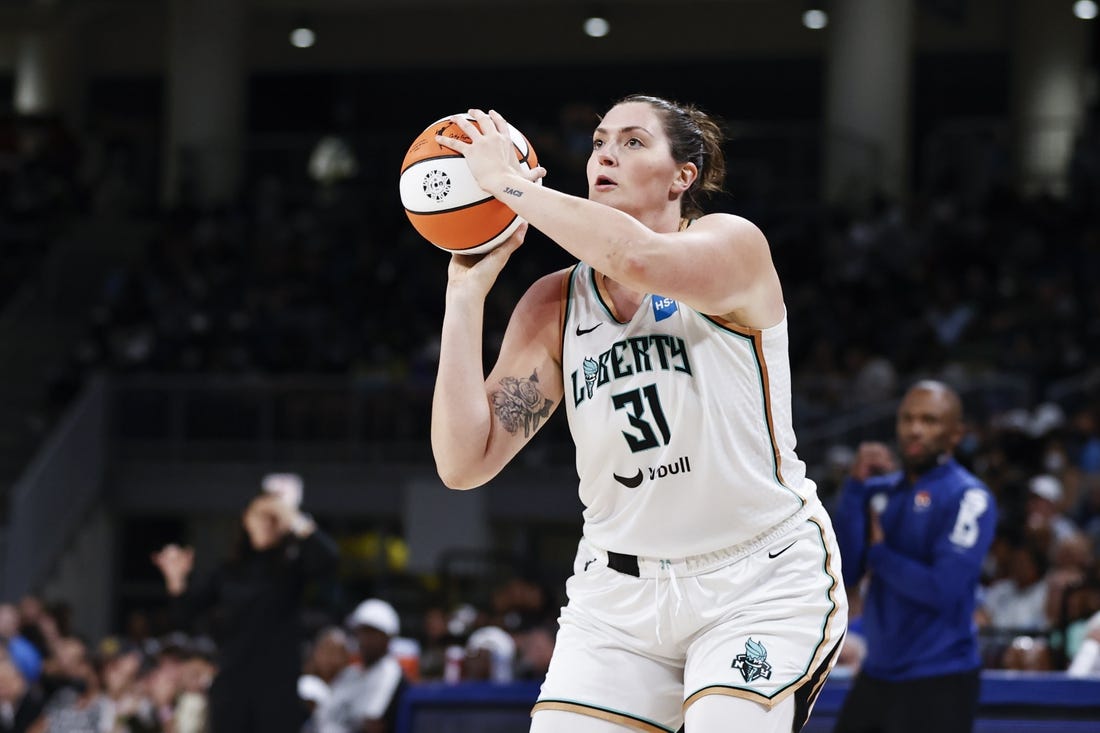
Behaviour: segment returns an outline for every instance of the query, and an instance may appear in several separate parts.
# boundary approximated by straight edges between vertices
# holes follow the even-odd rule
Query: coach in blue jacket
[[[839,716],[834,733],[971,733],[974,724],[980,684],[980,660],[973,617],[982,561],[992,543],[997,517],[995,500],[982,482],[955,461],[952,454],[963,433],[961,402],[956,392],[938,381],[921,381],[905,394],[897,414],[897,441],[904,470],[895,471],[890,449],[880,443],[861,444],[833,518],[840,546],[845,584],[854,591],[865,577],[862,618],[868,651]]]

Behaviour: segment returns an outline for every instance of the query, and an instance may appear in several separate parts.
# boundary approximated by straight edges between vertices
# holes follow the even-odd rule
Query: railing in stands
[[[114,378],[111,390],[112,418],[111,432],[116,453],[121,458],[188,460],[327,460],[413,462],[430,461],[429,426],[432,385],[411,380],[333,376],[135,376]],[[546,446],[570,446],[568,439],[539,441]]]
[[[160,375],[114,377],[111,388],[112,436],[121,456],[182,460],[231,458],[265,460],[286,458],[366,461],[429,460],[429,428],[432,385],[428,381],[382,377],[326,376]],[[829,411],[816,419],[807,419],[794,410],[800,455],[811,464],[821,461],[830,446],[840,444],[853,447],[863,440],[892,440],[898,398]],[[1088,375],[1052,387],[1048,394],[1036,395],[1032,381],[1011,375],[981,375],[957,384],[969,416],[978,420],[1008,409],[1033,406],[1037,399],[1053,399],[1077,392],[1098,381]],[[563,420],[551,420],[537,440],[547,453],[542,460],[565,463],[572,462],[572,446]]]
[[[822,459],[829,447],[837,444],[855,448],[860,441],[871,440],[890,442],[895,433],[896,411],[901,399],[896,398],[838,411],[826,419],[807,425],[796,426],[800,456],[811,463]],[[1031,383],[1025,379],[1009,375],[984,375],[956,385],[969,417],[977,419],[1008,409],[1019,407],[1031,407],[1035,397]],[[908,384],[913,380],[902,380],[901,384]]]

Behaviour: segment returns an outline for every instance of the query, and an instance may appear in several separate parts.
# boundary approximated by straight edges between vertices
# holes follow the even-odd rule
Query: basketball
[[[436,142],[435,136],[440,135],[468,141],[469,137],[446,116],[431,124],[413,141],[402,162],[399,187],[401,200],[406,213],[415,230],[436,247],[453,253],[478,254],[487,252],[505,241],[520,226],[521,220],[512,210],[479,187],[462,155]],[[509,132],[518,160],[530,169],[537,167],[537,157],[527,138],[509,124]]]

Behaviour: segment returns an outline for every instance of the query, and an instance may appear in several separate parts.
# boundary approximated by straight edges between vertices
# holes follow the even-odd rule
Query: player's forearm
[[[644,282],[637,264],[646,254],[645,243],[655,238],[655,233],[629,214],[587,199],[563,193],[527,180],[518,174],[511,173],[499,176],[488,182],[490,192],[533,226],[541,231],[573,256],[627,286],[645,292],[651,283]]]
[[[174,597],[183,595],[187,591],[188,585],[186,576],[181,577],[165,578],[165,584],[166,590],[169,595]]]
[[[517,174],[507,173],[488,179],[486,189],[569,253],[626,287],[640,293],[658,293],[681,301],[704,313],[723,314],[754,303],[769,312],[757,313],[768,326],[776,322],[782,310],[782,293],[766,239],[757,227],[743,218],[727,215],[706,217],[687,231],[679,231],[681,220],[678,209],[668,209],[643,223],[630,214],[602,203],[556,191],[529,181]]]
[[[442,329],[438,370],[433,397],[431,428],[432,447],[438,473],[446,485],[452,488],[471,488],[479,483],[476,478],[477,469],[485,455],[491,422],[491,415],[485,389],[482,358],[483,300],[449,287]]]
[[[942,556],[936,558],[935,564],[931,566],[900,554],[881,543],[870,548],[867,554],[868,566],[880,582],[890,586],[893,591],[914,603],[937,611],[950,606],[972,592],[977,579],[977,568],[971,566],[971,559],[964,557]]]

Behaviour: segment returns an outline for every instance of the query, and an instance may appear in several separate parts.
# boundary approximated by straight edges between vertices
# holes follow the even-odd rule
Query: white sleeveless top
[[[625,323],[616,318],[610,297],[590,266],[581,262],[570,272],[564,310],[563,353],[564,401],[575,444],[586,538],[603,549],[646,557],[679,558],[716,551],[758,539],[816,500],[816,485],[805,476],[805,464],[796,456],[791,411],[791,386],[786,319],[765,330],[744,328],[701,313],[659,295],[645,295],[634,317]]]

